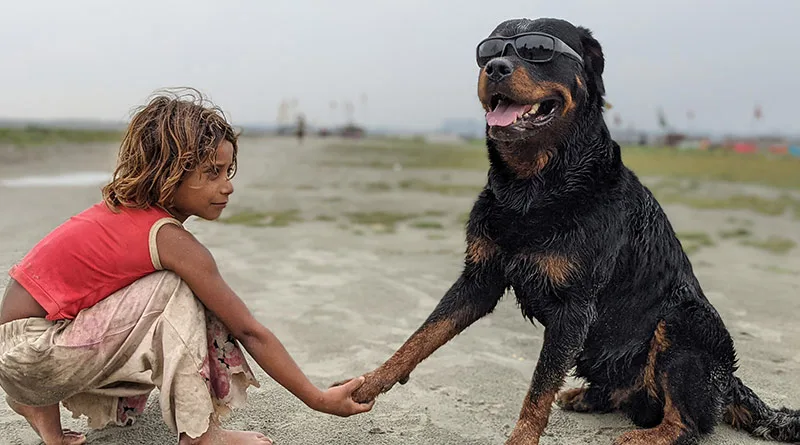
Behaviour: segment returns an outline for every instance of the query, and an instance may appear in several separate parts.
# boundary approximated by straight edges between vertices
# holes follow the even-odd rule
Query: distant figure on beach
[[[62,223],[31,249],[9,272],[11,278],[0,306],[0,385],[12,410],[24,417],[46,445],[86,443],[85,434],[61,428],[60,403],[76,417],[85,414],[90,428],[131,425],[143,412],[152,389],[160,389],[159,403],[165,423],[178,438],[179,444],[273,444],[262,433],[224,430],[219,418],[246,402],[248,386],[258,386],[240,344],[269,376],[314,410],[343,417],[372,410],[372,403],[358,404],[350,396],[365,381],[363,377],[323,391],[310,382],[276,336],[260,323],[222,277],[211,252],[183,226],[190,215],[213,221],[220,217],[234,190],[232,180],[237,170],[238,137],[218,107],[197,99],[193,89],[189,95],[158,94],[135,114],[123,138],[113,179],[102,189],[102,200]]]
[[[306,129],[305,126],[305,118],[303,114],[299,114],[297,119],[297,123],[296,134],[298,141],[298,143],[302,144]]]

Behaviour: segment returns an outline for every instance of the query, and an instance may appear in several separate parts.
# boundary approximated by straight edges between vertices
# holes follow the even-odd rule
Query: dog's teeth
[[[533,105],[531,109],[528,113],[529,114],[535,114],[538,110],[540,105],[541,104],[537,103]]]

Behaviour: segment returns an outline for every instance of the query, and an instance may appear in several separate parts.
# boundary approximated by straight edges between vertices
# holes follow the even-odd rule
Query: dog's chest
[[[553,308],[565,296],[559,291],[567,286],[576,272],[577,265],[574,256],[567,252],[573,252],[575,247],[571,242],[573,238],[565,235],[569,229],[554,223],[546,218],[528,218],[524,220],[504,220],[502,225],[495,225],[491,234],[499,249],[505,280],[513,290],[521,310],[525,316],[546,325],[548,308]]]

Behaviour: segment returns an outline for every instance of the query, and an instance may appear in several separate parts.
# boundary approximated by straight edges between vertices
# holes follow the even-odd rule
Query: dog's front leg
[[[545,331],[543,344],[529,390],[526,396],[516,425],[506,445],[539,445],[539,439],[547,424],[553,401],[584,342],[592,319],[593,309],[587,306],[569,307],[565,306],[558,309],[548,321]]]
[[[405,383],[413,369],[436,350],[477,320],[491,312],[495,307],[505,291],[506,285],[498,262],[488,258],[483,258],[479,261],[468,258],[464,271],[443,297],[428,318],[384,364],[366,375],[365,383],[353,393],[353,400],[364,403],[376,398],[380,393],[390,390],[397,382]]]

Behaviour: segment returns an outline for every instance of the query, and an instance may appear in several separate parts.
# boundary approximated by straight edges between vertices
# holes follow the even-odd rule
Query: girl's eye
[[[234,164],[229,167],[226,173],[227,179],[229,179],[229,180],[233,178],[236,172],[236,165]]]

